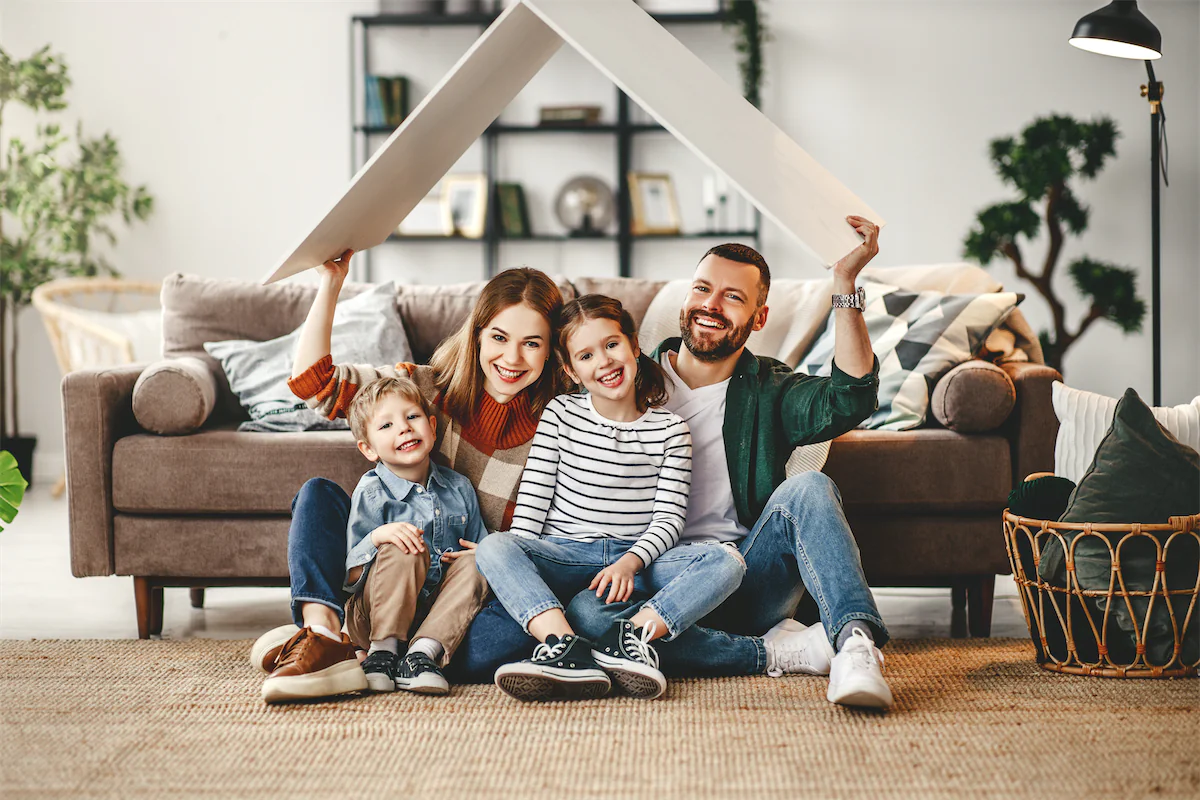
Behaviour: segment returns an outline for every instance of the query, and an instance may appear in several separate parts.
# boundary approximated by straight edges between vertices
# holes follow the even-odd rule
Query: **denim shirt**
[[[443,574],[442,553],[461,549],[459,538],[478,543],[487,533],[481,515],[475,490],[467,478],[449,469],[430,462],[430,475],[425,486],[397,476],[382,463],[362,477],[353,494],[348,527],[346,571],[364,565],[362,573],[353,584],[346,582],[344,591],[355,593],[361,590],[378,550],[369,537],[375,529],[387,523],[407,522],[422,530],[424,541],[430,555],[430,565],[423,591],[428,591],[439,584]]]

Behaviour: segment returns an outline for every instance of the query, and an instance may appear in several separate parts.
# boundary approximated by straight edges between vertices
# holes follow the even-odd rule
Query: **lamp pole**
[[[1161,326],[1160,263],[1161,253],[1160,230],[1161,119],[1163,84],[1156,81],[1151,61],[1145,60],[1149,83],[1141,87],[1141,95],[1148,98],[1151,109],[1150,127],[1151,133],[1151,173],[1152,261],[1152,337],[1153,359],[1153,406],[1161,406]]]

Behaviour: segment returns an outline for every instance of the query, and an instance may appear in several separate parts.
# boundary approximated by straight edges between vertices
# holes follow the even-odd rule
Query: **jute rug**
[[[977,797],[1096,798],[1197,797],[1200,793],[1200,680],[1122,681],[1055,675],[1036,668],[1028,641],[995,639],[899,641],[887,648],[889,679],[898,703],[890,715],[839,708],[825,701],[825,678],[750,678],[673,681],[665,699],[648,702],[619,697],[599,701],[529,705],[517,703],[490,686],[457,687],[447,699],[398,694],[268,708],[259,699],[260,676],[246,664],[249,641],[0,641],[3,728],[0,732],[0,797],[144,797],[179,796],[291,798],[404,797],[705,798]]]

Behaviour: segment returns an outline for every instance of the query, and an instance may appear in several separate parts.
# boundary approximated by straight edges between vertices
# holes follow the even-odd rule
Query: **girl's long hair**
[[[485,380],[479,361],[481,333],[499,312],[522,302],[545,317],[551,330],[548,355],[541,376],[526,389],[534,419],[538,418],[551,399],[567,389],[568,384],[560,367],[556,350],[551,344],[554,340],[554,323],[563,306],[562,294],[554,281],[541,271],[526,266],[503,271],[486,284],[470,315],[456,332],[441,343],[430,358],[435,377],[435,383],[441,394],[441,407],[451,417],[465,424],[473,418],[485,392]]]
[[[568,345],[569,338],[586,320],[605,319],[617,322],[622,333],[628,339],[631,349],[637,353],[637,373],[634,384],[637,409],[642,413],[651,407],[663,406],[669,397],[665,373],[659,364],[641,352],[635,325],[631,316],[616,299],[601,294],[587,294],[565,304],[559,316],[557,326],[556,349],[559,360],[565,365],[570,364]]]

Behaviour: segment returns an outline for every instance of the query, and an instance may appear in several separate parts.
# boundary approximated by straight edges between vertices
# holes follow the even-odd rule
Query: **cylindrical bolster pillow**
[[[133,412],[138,423],[143,429],[157,434],[178,435],[190,433],[200,427],[208,418],[214,407],[217,394],[216,381],[207,364],[195,356],[166,359],[153,363],[144,370],[134,386],[132,397]]]
[[[1016,399],[1015,385],[1005,371],[987,361],[971,360],[958,365],[944,375],[935,386],[931,403],[935,418],[948,429],[963,433],[978,433],[996,429],[1007,419],[1014,407]]]

